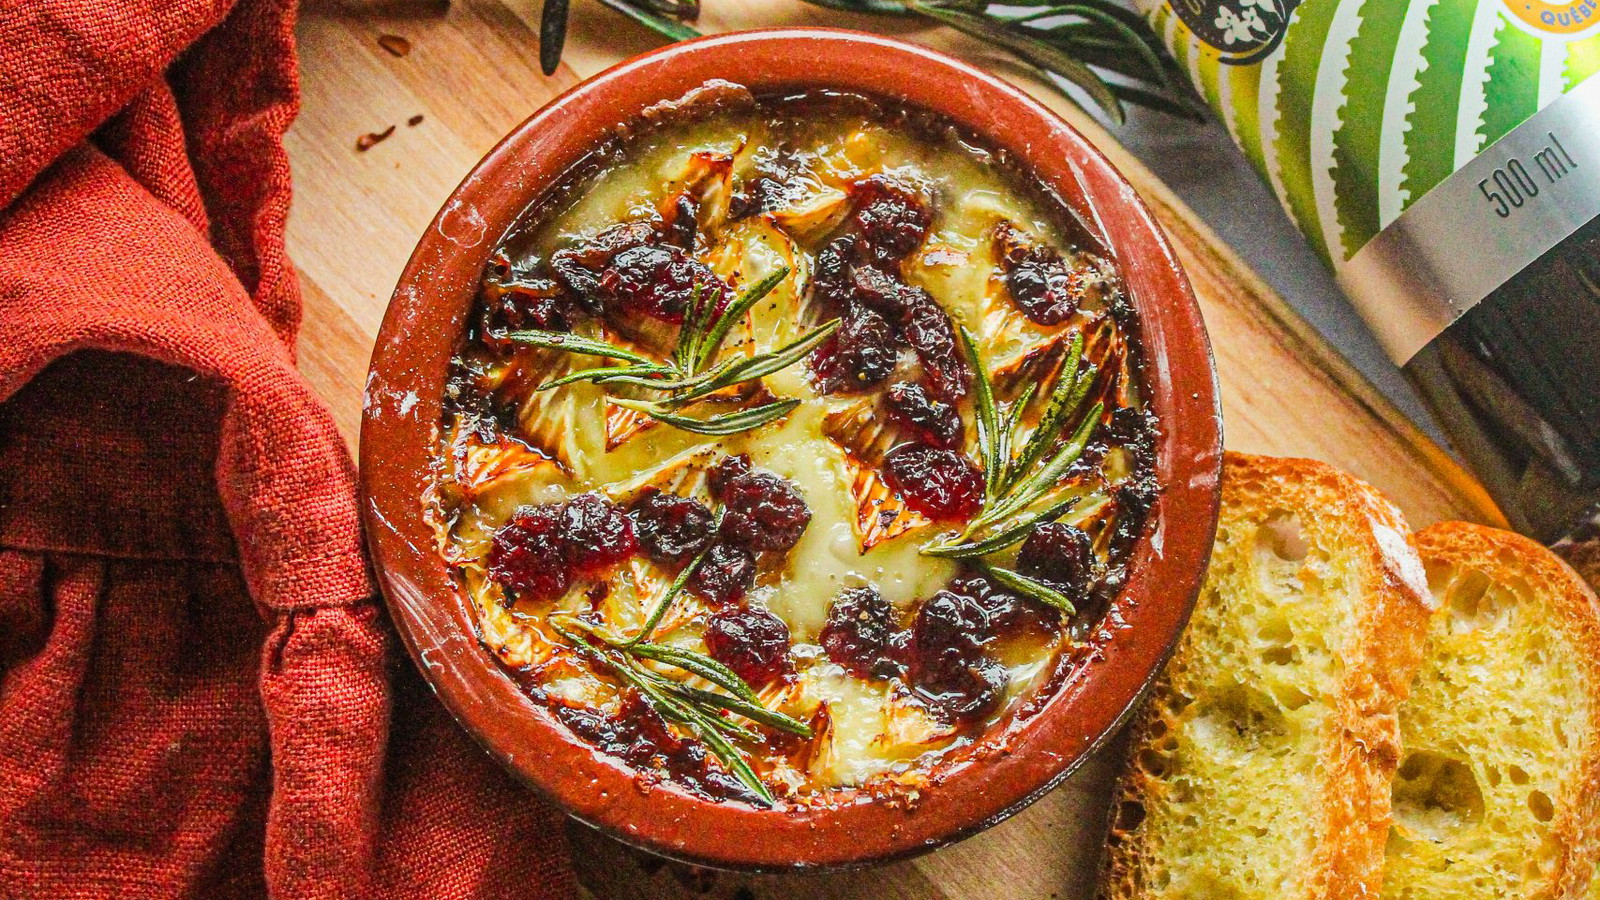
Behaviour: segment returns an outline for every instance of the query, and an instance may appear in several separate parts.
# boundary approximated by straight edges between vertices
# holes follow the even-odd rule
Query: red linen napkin
[[[0,897],[176,898],[557,897],[573,893],[559,817],[491,764],[448,718],[401,655],[365,572],[349,458],[325,410],[293,368],[300,298],[283,246],[290,177],[280,138],[297,108],[291,3],[286,0],[31,0],[0,6]]]

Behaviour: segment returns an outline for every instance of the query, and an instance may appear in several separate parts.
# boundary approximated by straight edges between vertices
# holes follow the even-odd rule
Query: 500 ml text
[[[1529,200],[1540,195],[1541,185],[1521,158],[1512,157],[1489,176],[1478,182],[1478,188],[1500,218],[1507,218]],[[1578,163],[1566,150],[1554,132],[1546,132],[1550,142],[1533,154],[1534,172],[1542,173],[1544,185],[1554,184],[1578,167]]]

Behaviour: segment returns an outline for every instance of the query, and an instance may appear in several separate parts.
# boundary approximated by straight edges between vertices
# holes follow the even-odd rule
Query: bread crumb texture
[[[1397,511],[1358,481],[1318,463],[1230,455],[1225,470],[1221,517],[1208,576],[1189,628],[1136,728],[1131,763],[1116,809],[1104,897],[1238,900],[1375,896],[1387,823],[1388,778],[1398,760],[1395,706],[1409,669],[1393,680],[1372,677],[1388,663],[1414,668],[1416,652],[1406,650],[1408,627],[1420,638],[1427,609],[1414,588],[1422,571]],[[1394,538],[1380,543],[1374,525]]]
[[[1419,534],[1430,586],[1440,605],[1430,624],[1422,667],[1400,712],[1403,756],[1393,787],[1393,824],[1388,841],[1383,897],[1398,900],[1469,900],[1600,896],[1600,881],[1592,880],[1597,756],[1596,695],[1600,655],[1594,597],[1569,570],[1533,542],[1517,536],[1458,523],[1444,523]]]

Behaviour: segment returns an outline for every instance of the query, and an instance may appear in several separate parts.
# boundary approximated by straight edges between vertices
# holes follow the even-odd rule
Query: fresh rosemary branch
[[[1059,89],[1062,82],[1075,86],[1115,123],[1124,122],[1127,104],[1138,105],[1195,121],[1203,116],[1202,108],[1175,61],[1163,53],[1155,34],[1141,17],[1110,0],[1076,0],[1070,3],[1018,0],[804,0],[812,5],[838,11],[889,16],[919,16],[941,23],[1007,51],[1035,69]],[[699,13],[699,0],[598,0],[674,42],[698,36],[700,32],[690,25]],[[567,0],[543,0],[540,56],[547,75],[554,72],[566,35]]]
[[[635,690],[660,716],[693,732],[747,788],[769,806],[773,797],[730,738],[752,743],[761,741],[761,735],[725,717],[730,713],[764,726],[810,739],[813,729],[796,719],[763,706],[753,689],[737,674],[717,660],[699,652],[648,640],[705,556],[704,552],[683,569],[657,604],[638,633],[629,639],[570,615],[553,616],[550,621],[555,630],[585,656],[604,665]],[[686,684],[643,664],[647,661],[669,666],[708,682],[721,691],[709,690]]]
[[[1018,573],[982,562],[981,558],[1000,551],[1022,541],[1038,526],[1056,520],[1076,506],[1080,498],[1070,496],[1033,509],[1034,504],[1055,488],[1070,466],[1080,457],[1100,419],[1104,404],[1096,401],[1070,436],[1057,447],[1062,431],[1082,405],[1096,373],[1092,365],[1080,369],[1083,352],[1083,335],[1075,333],[1039,423],[1013,456],[1012,448],[1023,411],[1034,398],[1037,387],[1028,388],[1002,412],[995,398],[992,380],[979,354],[972,333],[962,325],[957,335],[972,372],[978,448],[987,487],[978,513],[957,536],[925,546],[920,552],[935,557],[978,560],[980,566],[1000,583],[1071,613],[1072,605],[1061,592]]]
[[[1125,121],[1125,104],[1132,103],[1191,120],[1202,119],[1202,107],[1185,82],[1177,64],[1163,53],[1156,35],[1143,18],[1110,0],[1076,0],[1070,3],[1046,2],[1039,0],[903,0],[910,9],[978,39],[1003,48],[1037,70],[1049,80],[1052,76],[1076,86],[1117,125]]]
[[[826,339],[839,325],[837,318],[774,350],[748,357],[736,356],[709,368],[735,323],[790,273],[786,266],[763,278],[730,303],[717,310],[707,292],[696,289],[687,307],[670,360],[664,363],[614,344],[567,333],[537,330],[510,331],[502,337],[513,342],[627,363],[584,369],[544,383],[537,390],[548,390],[580,381],[652,391],[667,395],[650,401],[612,395],[612,403],[642,413],[671,426],[698,434],[723,435],[750,430],[784,417],[798,405],[798,399],[783,400],[703,418],[683,414],[679,411],[720,391],[776,373],[800,361]]]
[[[1069,616],[1076,612],[1075,606],[1065,594],[1046,584],[1009,569],[979,561],[978,568],[990,578],[1003,586],[1039,600],[1057,608]]]

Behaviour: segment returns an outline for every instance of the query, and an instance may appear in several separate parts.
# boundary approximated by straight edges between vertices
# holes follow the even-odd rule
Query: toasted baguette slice
[[[1229,455],[1224,464],[1221,517],[1208,575],[1190,626],[1133,729],[1130,767],[1119,788],[1102,896],[1114,900],[1138,898],[1289,900],[1376,897],[1389,821],[1390,782],[1398,761],[1397,705],[1418,664],[1429,611],[1424,572],[1400,513],[1369,485],[1317,461]]]
[[[1432,588],[1442,604],[1430,623],[1422,667],[1400,712],[1403,757],[1394,786],[1394,823],[1388,843],[1383,897],[1410,900],[1501,900],[1505,898],[1577,898],[1596,895],[1592,872],[1600,845],[1596,819],[1600,785],[1600,613],[1595,596],[1576,574],[1548,550],[1525,537],[1479,526],[1452,522],[1433,526],[1416,535]]]

